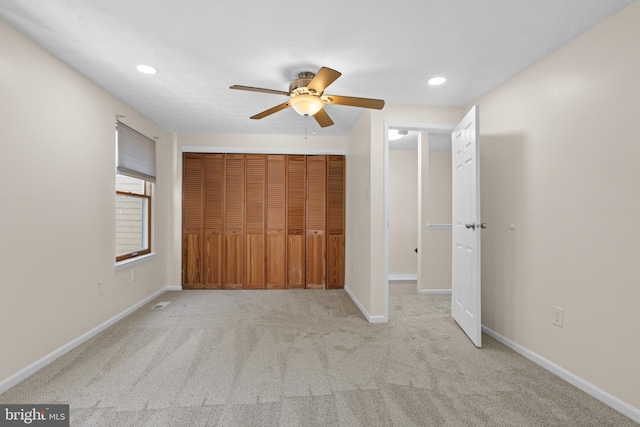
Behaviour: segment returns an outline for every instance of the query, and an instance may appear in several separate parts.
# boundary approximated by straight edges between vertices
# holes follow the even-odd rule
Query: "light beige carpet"
[[[478,426],[631,426],[635,423],[485,335],[483,349],[476,349],[449,316],[450,296],[391,296],[389,325],[368,324],[344,291],[194,291],[168,292],[0,396],[0,403],[70,403],[71,426]],[[164,310],[149,309],[157,301],[172,301]]]

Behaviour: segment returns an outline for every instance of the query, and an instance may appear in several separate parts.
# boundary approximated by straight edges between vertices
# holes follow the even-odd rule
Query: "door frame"
[[[383,260],[383,293],[382,297],[383,305],[383,318],[379,321],[384,323],[389,321],[389,205],[389,145],[388,133],[390,129],[398,129],[428,133],[436,133],[451,134],[457,124],[437,124],[414,122],[388,121],[384,121],[383,128],[384,135],[383,136],[384,145],[383,154]],[[421,236],[418,236],[418,248],[420,248],[420,242]],[[417,179],[421,180],[420,173]],[[419,226],[418,231],[423,230]],[[422,221],[419,217],[417,221]]]
[[[170,256],[178,260],[177,275],[180,284],[175,286],[175,289],[179,290],[183,289],[182,284],[182,271],[183,267],[182,250],[182,232],[183,210],[182,206],[183,190],[183,163],[184,153],[223,154],[262,154],[293,155],[341,155],[346,157],[347,153],[346,148],[326,148],[304,147],[304,148],[289,146],[279,147],[261,146],[239,145],[234,146],[212,145],[180,145],[174,137],[172,149],[178,154],[171,161],[172,178],[175,184],[172,188],[172,197],[174,201],[178,201],[180,208],[176,210],[176,213],[173,225],[176,231],[172,233],[172,237],[177,243]]]

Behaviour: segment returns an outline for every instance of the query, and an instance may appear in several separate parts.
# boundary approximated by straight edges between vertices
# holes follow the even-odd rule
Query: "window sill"
[[[114,267],[115,271],[119,271],[151,260],[156,257],[154,252],[148,254],[142,255],[134,258],[128,259],[122,261],[116,262]]]

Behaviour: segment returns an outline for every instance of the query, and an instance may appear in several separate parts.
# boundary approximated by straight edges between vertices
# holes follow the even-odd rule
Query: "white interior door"
[[[474,106],[452,132],[452,156],[453,166],[452,189],[453,193],[452,292],[452,316],[476,346],[481,348],[481,244],[481,229],[485,227],[480,221],[480,186],[479,163],[479,120],[478,107]]]

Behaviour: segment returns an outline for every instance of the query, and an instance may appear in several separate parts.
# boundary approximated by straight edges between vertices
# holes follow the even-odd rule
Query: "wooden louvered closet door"
[[[245,206],[244,193],[244,155],[238,154],[226,154],[225,159],[225,202],[224,206],[225,220],[224,243],[224,277],[223,288],[228,289],[242,289],[244,284],[244,210]]]
[[[245,155],[245,231],[246,235],[245,282],[245,289],[258,289],[265,288],[265,191],[266,155]]]
[[[209,288],[218,289],[222,288],[223,279],[222,275],[223,251],[223,225],[224,217],[223,213],[224,193],[224,163],[222,154],[206,154],[204,158],[204,248],[203,252],[204,266],[204,287]]]
[[[305,273],[305,209],[306,201],[305,197],[306,193],[306,160],[305,156],[290,156],[286,157],[287,171],[287,214],[286,221],[287,229],[286,253],[287,277],[286,288],[305,288]]]
[[[327,156],[184,153],[183,158],[183,200],[182,283],[184,288],[235,289],[344,288],[345,270],[345,156]]]
[[[340,288],[344,288],[345,274],[345,156],[328,156],[327,191],[327,288],[331,289]]]
[[[266,212],[267,216],[266,221],[266,287],[270,289],[285,289],[286,257],[285,221],[286,213],[286,163],[284,155],[267,155],[267,177],[266,200],[267,205]]]
[[[307,213],[306,236],[306,288],[321,289],[325,288],[325,256],[326,252],[325,245],[326,195],[326,156],[308,156],[307,161]]]
[[[202,196],[203,186],[203,157],[198,154],[184,154],[183,161],[183,231],[182,254],[182,278],[183,286],[187,288],[203,288],[202,264],[202,238],[203,200]]]

